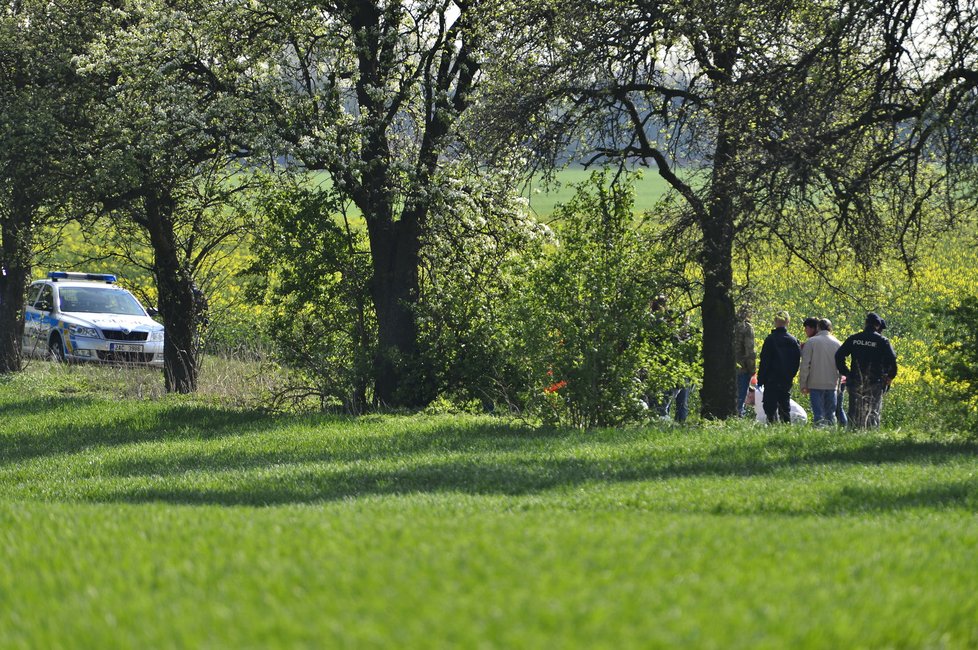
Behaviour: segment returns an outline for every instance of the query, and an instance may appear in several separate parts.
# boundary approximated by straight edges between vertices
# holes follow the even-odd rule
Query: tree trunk
[[[21,371],[21,342],[23,331],[23,309],[27,285],[30,279],[33,239],[33,209],[17,196],[12,197],[10,217],[2,223],[2,239],[0,253],[0,374]]]
[[[191,273],[181,261],[174,231],[172,217],[174,202],[170,196],[161,196],[150,193],[146,198],[146,224],[154,254],[154,273],[157,284],[159,304],[158,308],[162,316],[165,329],[164,358],[165,387],[167,392],[191,393],[196,391],[198,379],[198,332],[201,322],[201,302],[196,293]]]
[[[405,216],[398,221],[367,219],[374,274],[371,285],[371,292],[377,317],[378,344],[374,362],[375,382],[375,402],[384,406],[420,407],[427,403],[429,397],[425,388],[427,381],[418,352],[418,328],[414,311],[419,291],[419,262],[420,240],[417,223],[414,219]]]
[[[701,413],[705,418],[724,419],[737,415],[736,396],[736,365],[734,343],[735,310],[733,303],[733,253],[735,213],[732,189],[733,172],[731,168],[734,148],[734,137],[727,121],[721,120],[718,130],[718,136],[714,159],[710,198],[708,209],[701,222],[703,245],[701,262],[704,280],[704,292],[702,306],[703,328],[703,366],[704,378],[701,393]]]
[[[724,419],[736,415],[736,368],[733,336],[735,313],[732,297],[732,243],[719,228],[704,231],[704,292],[702,304],[703,330],[703,344],[702,348],[704,377],[701,392],[701,413],[703,417]]]

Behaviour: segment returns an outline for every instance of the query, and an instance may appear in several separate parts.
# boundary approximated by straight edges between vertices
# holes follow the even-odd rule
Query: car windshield
[[[105,287],[62,287],[59,289],[60,307],[63,312],[111,313],[109,314],[143,316],[144,312],[134,297],[128,292],[122,289]]]

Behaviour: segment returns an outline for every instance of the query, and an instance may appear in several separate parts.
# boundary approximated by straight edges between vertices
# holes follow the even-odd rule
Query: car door
[[[24,326],[21,339],[22,354],[29,356],[33,352],[37,339],[37,331],[40,325],[40,313],[34,306],[37,301],[43,287],[42,283],[31,284],[28,290],[24,313]]]
[[[54,322],[52,315],[54,307],[54,296],[52,288],[49,284],[43,284],[38,296],[33,305],[28,307],[25,313],[25,331],[28,318],[32,324],[31,336],[27,343],[28,348],[27,353],[36,356],[43,356],[47,354],[47,346],[49,334]]]

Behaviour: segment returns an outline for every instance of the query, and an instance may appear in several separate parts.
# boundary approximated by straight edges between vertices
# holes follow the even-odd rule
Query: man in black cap
[[[838,371],[846,378],[846,384],[849,395],[849,427],[878,427],[880,423],[883,395],[897,373],[897,362],[895,353],[889,340],[880,333],[886,328],[886,323],[878,314],[872,312],[866,315],[864,331],[850,336],[836,352],[835,359]],[[845,362],[851,357],[850,366]]]
[[[766,338],[762,346],[757,378],[758,387],[763,387],[763,409],[769,423],[779,422],[790,423],[790,391],[793,380],[799,369],[801,355],[799,341],[786,331],[790,321],[788,313],[782,310],[777,313],[774,320],[775,328]]]

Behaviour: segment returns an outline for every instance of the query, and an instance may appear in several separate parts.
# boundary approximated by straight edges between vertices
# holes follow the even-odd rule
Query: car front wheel
[[[60,336],[54,334],[49,343],[49,360],[59,363],[65,362],[66,357],[62,340]]]

